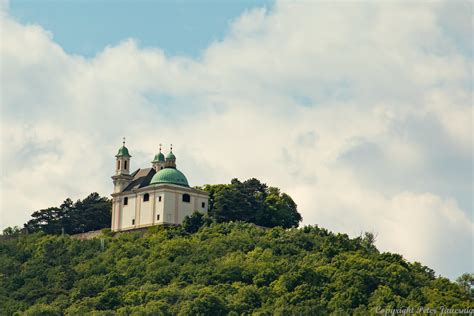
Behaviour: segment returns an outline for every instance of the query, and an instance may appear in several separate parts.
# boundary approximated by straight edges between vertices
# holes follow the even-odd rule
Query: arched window
[[[143,195],[143,201],[145,202],[149,201],[149,194],[147,193]]]
[[[182,199],[183,202],[189,203],[190,201],[190,195],[188,194],[183,194]]]
[[[125,197],[124,200],[124,205],[128,205],[128,197]]]
[[[124,164],[124,168],[126,171],[127,167],[127,162],[125,159]]]
[[[120,169],[120,160],[117,160],[117,169]]]
[[[205,202],[202,202],[202,208],[205,208]]]

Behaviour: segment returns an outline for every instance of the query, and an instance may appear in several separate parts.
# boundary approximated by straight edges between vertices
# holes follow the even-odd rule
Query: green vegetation
[[[297,207],[295,203],[289,195],[280,192],[280,188],[270,187],[256,179],[252,178],[241,183],[238,179],[233,179],[230,184],[206,185],[202,189],[210,193],[209,212],[209,216],[218,222],[237,221],[243,221],[253,223],[266,227],[273,227],[280,226],[284,228],[298,227],[299,223],[302,219],[301,215],[297,211]]]
[[[473,306],[466,283],[471,280],[466,276],[462,278],[463,286],[435,276],[434,271],[417,263],[406,262],[399,254],[379,253],[370,234],[353,239],[344,234],[334,234],[316,226],[286,230],[282,228],[262,229],[252,224],[239,222],[225,223],[211,223],[203,216],[196,215],[181,227],[154,227],[145,232],[122,233],[112,237],[109,231],[98,239],[81,241],[67,236],[47,235],[41,232],[29,235],[4,236],[0,241],[0,315],[11,315],[21,310],[21,315],[239,315],[245,314],[268,315],[320,315],[373,314],[376,308],[416,307],[420,306],[438,308],[442,306],[460,308]],[[198,228],[196,233],[186,232]]]
[[[73,234],[110,227],[111,219],[111,200],[105,197],[100,197],[98,193],[92,193],[85,198],[74,203],[71,199],[67,199],[58,207],[50,207],[46,209],[36,211],[31,215],[32,219],[27,222],[24,226],[29,233],[41,231],[48,234],[61,234],[59,233]],[[7,228],[5,234],[13,234],[15,229]]]
[[[267,186],[255,178],[242,182],[235,179],[228,185],[207,185],[201,188],[210,193],[209,213],[204,214],[196,212],[185,219],[181,227],[152,227],[148,231],[115,234],[110,231],[110,200],[95,193],[74,203],[68,198],[61,206],[35,211],[23,230],[16,227],[5,229],[0,239],[0,315],[294,315],[361,315],[374,314],[377,309],[412,307],[439,308],[466,308],[472,305],[474,275],[465,273],[454,284],[445,278],[435,276],[434,271],[418,263],[407,263],[399,254],[379,253],[374,244],[374,235],[369,233],[353,239],[344,234],[335,234],[316,226],[298,227],[301,217],[293,200],[277,188]],[[102,229],[102,237],[92,240],[78,240],[67,234]]]

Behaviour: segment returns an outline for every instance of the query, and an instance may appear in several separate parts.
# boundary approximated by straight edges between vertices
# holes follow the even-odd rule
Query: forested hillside
[[[438,308],[442,306],[456,308],[473,306],[467,289],[444,278],[435,276],[434,271],[418,263],[408,263],[399,254],[381,253],[374,247],[371,235],[352,239],[344,234],[334,234],[317,227],[306,227],[286,230],[282,228],[262,229],[251,223],[206,223],[195,233],[190,233],[187,227],[155,227],[146,232],[127,233],[114,236],[108,231],[99,239],[80,241],[67,236],[47,235],[42,232],[26,235],[4,236],[0,241],[0,315],[11,315],[18,311],[23,315],[235,315],[254,313],[258,315],[322,315],[373,314],[381,308],[410,307],[420,306]]]

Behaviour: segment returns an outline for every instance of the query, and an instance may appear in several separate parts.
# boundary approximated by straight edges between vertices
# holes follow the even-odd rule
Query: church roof
[[[121,148],[120,147],[116,156],[117,157],[125,156],[127,157],[131,157],[131,155],[129,153],[128,149],[124,144]]]
[[[169,159],[176,159],[176,157],[173,153],[172,150],[166,157],[167,161]]]
[[[150,182],[150,184],[154,184],[165,183],[174,184],[182,186],[189,187],[188,181],[187,180],[184,174],[180,171],[174,168],[166,168],[157,172],[153,177]]]
[[[131,175],[133,178],[131,182],[123,191],[123,192],[141,188],[146,186],[150,184],[150,181],[155,174],[156,173],[154,169],[152,168],[146,168],[142,169],[139,169],[132,173]]]
[[[153,163],[158,162],[163,162],[165,161],[165,157],[163,153],[161,153],[161,150],[159,153],[155,155],[154,160],[152,161]]]

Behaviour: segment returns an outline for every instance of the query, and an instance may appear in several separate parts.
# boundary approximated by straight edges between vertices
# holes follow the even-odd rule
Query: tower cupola
[[[171,145],[169,154],[166,156],[165,165],[166,168],[176,168],[176,157],[173,153],[172,151],[173,149],[172,145]]]
[[[155,156],[152,162],[152,165],[156,172],[165,168],[165,157],[163,153],[162,152],[161,145],[160,143],[159,152],[159,153],[155,155]]]
[[[132,178],[130,175],[130,161],[131,155],[130,155],[127,147],[125,147],[125,136],[123,139],[123,144],[121,148],[120,147],[116,156],[115,173],[112,177],[114,184],[114,192],[120,192],[131,182]]]
[[[127,175],[130,174],[130,161],[131,155],[130,155],[127,147],[125,147],[125,136],[123,139],[123,144],[121,148],[120,147],[116,156],[116,175],[125,174]]]

